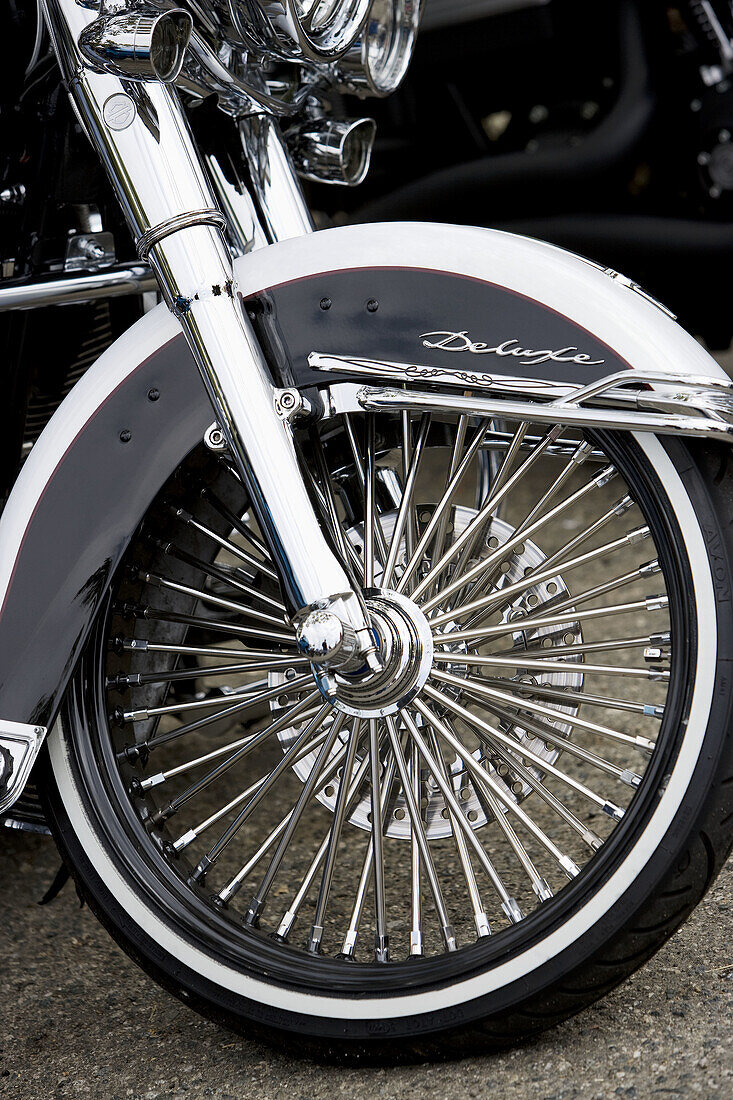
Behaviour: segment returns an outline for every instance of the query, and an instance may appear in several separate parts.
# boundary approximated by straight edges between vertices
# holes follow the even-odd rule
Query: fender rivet
[[[332,306],[332,300],[328,297],[323,297],[320,302],[320,306],[321,310],[326,311],[330,310]]]
[[[125,444],[130,442],[132,435],[131,430],[126,429],[121,431],[119,437],[120,441]]]
[[[368,312],[372,313],[376,313],[379,308],[379,302],[375,299],[370,299],[366,304],[366,308]]]
[[[148,399],[152,402],[159,400],[160,396],[160,392],[158,388],[154,387],[148,391]]]

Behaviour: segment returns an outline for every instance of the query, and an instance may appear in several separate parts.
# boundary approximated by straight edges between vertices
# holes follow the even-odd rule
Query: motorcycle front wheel
[[[354,414],[297,433],[303,471],[332,544],[364,591],[387,672],[357,671],[320,690],[296,646],[277,580],[241,483],[225,458],[197,449],[173,477],[140,525],[75,676],[62,716],[49,739],[49,811],[59,846],[89,904],[129,954],[186,1003],[238,1030],[286,1034],[292,1049],[385,1061],[455,1054],[508,1044],[565,1019],[613,988],[654,953],[701,899],[729,852],[733,831],[731,544],[733,501],[727,449],[626,434],[597,434],[460,417]]]

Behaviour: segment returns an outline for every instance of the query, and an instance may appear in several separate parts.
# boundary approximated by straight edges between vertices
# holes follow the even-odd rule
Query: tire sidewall
[[[345,1005],[353,1012],[353,1000],[335,997],[328,1015],[304,1012],[267,1000],[268,986],[262,990],[264,996],[247,996],[205,975],[203,966],[191,965],[191,951],[171,950],[163,915],[149,915],[146,929],[123,902],[130,885],[121,882],[114,860],[105,850],[74,768],[73,743],[62,717],[49,739],[50,808],[59,844],[96,912],[122,946],[166,987],[196,1007],[232,1026],[246,1022],[321,1039],[384,1042],[461,1028],[479,1020],[506,1014],[544,991],[590,960],[630,923],[681,856],[701,814],[714,779],[730,721],[733,636],[728,548],[702,475],[690,449],[677,442],[664,444],[649,437],[637,440],[655,466],[668,494],[683,493],[675,499],[677,515],[693,570],[698,617],[702,625],[691,717],[703,691],[707,700],[704,729],[694,730],[692,721],[685,736],[686,758],[681,751],[657,808],[643,830],[643,841],[664,806],[668,821],[646,853],[629,854],[611,878],[613,883],[632,857],[640,864],[636,873],[614,901],[563,948],[497,988],[450,1005],[435,1007],[430,991],[421,994],[422,1008],[396,1015],[391,1005],[400,998],[373,999],[371,1015],[346,1017]],[[676,804],[672,813],[665,804],[673,790]],[[687,769],[683,782],[677,777],[680,768]],[[710,631],[711,613],[718,631]]]

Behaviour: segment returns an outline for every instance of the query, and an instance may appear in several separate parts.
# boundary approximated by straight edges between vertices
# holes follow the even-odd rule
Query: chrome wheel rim
[[[188,639],[170,646],[141,636],[165,621],[126,611],[135,637],[116,634],[117,663],[135,671],[107,673],[118,766],[131,803],[166,862],[193,895],[246,935],[275,937],[271,943],[341,967],[346,959],[395,965],[406,957],[441,958],[499,936],[552,904],[598,859],[622,824],[657,755],[674,657],[667,585],[648,526],[620,473],[611,474],[602,443],[525,427],[499,443],[489,424],[365,417],[328,424],[320,437],[303,438],[304,463],[326,526],[360,584],[397,591],[430,625],[433,647],[426,675],[417,676],[414,695],[380,715],[358,705],[359,683],[344,683],[336,706],[321,697],[310,669],[298,658],[264,547],[248,513],[217,509],[235,536],[184,509],[168,505],[179,524],[212,543],[211,561],[198,560],[171,540],[165,558],[193,571],[188,582],[134,564],[135,581],[194,601]],[[134,679],[120,695],[120,675],[156,677],[142,671],[153,652],[162,663],[157,706],[136,708]],[[481,506],[458,500],[474,487],[482,447],[498,445],[502,458]],[[204,662],[189,675],[204,698],[175,696],[186,671],[172,665],[183,658]],[[188,645],[193,634],[219,623],[221,639],[214,644]],[[224,723],[254,714],[257,721],[227,740]],[[213,730],[216,734],[195,754],[185,747]],[[232,681],[212,690],[205,685],[222,677]]]

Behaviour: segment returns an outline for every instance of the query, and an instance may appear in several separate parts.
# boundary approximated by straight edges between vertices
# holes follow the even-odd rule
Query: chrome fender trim
[[[100,358],[61,405],[30,454],[0,519],[0,719],[49,727],[111,577],[135,529],[159,489],[211,424],[212,411],[175,319],[163,305],[147,314]],[[299,330],[306,310],[329,321],[332,344],[356,328],[365,347],[379,339],[387,343],[400,335],[386,298],[373,313],[363,298],[349,305],[351,323],[340,332],[339,319],[347,314],[341,290],[356,271],[356,291],[371,284],[371,272],[386,273],[398,296],[407,279],[400,272],[422,272],[425,278],[441,277],[441,295],[430,327],[410,318],[427,308],[426,302],[400,301],[399,324],[409,323],[407,337],[417,339],[421,363],[434,354],[461,361],[454,353],[419,347],[423,332],[460,332],[475,324],[502,324],[516,304],[512,317],[535,332],[497,334],[496,339],[520,341],[521,350],[559,348],[584,341],[578,355],[604,359],[603,366],[551,362],[521,367],[529,380],[550,367],[575,385],[597,381],[590,371],[637,370],[725,378],[724,373],[701,347],[657,307],[596,267],[553,247],[510,235],[481,229],[398,223],[341,228],[286,241],[236,261],[237,290],[252,311],[271,302],[277,287],[295,288],[293,326]],[[284,370],[278,385],[322,386],[331,379],[307,366],[310,351],[362,355],[361,348],[314,345],[294,350],[265,309],[262,322],[263,339],[276,335],[274,353],[291,356],[295,380]],[[467,285],[505,305],[507,309],[465,319]],[[470,370],[496,370],[495,356],[471,356]],[[562,328],[559,345],[543,341],[538,324]],[[321,307],[320,287],[332,287],[330,309]],[[472,342],[493,340],[493,333],[475,331]],[[517,357],[512,358],[511,373],[517,375]]]

